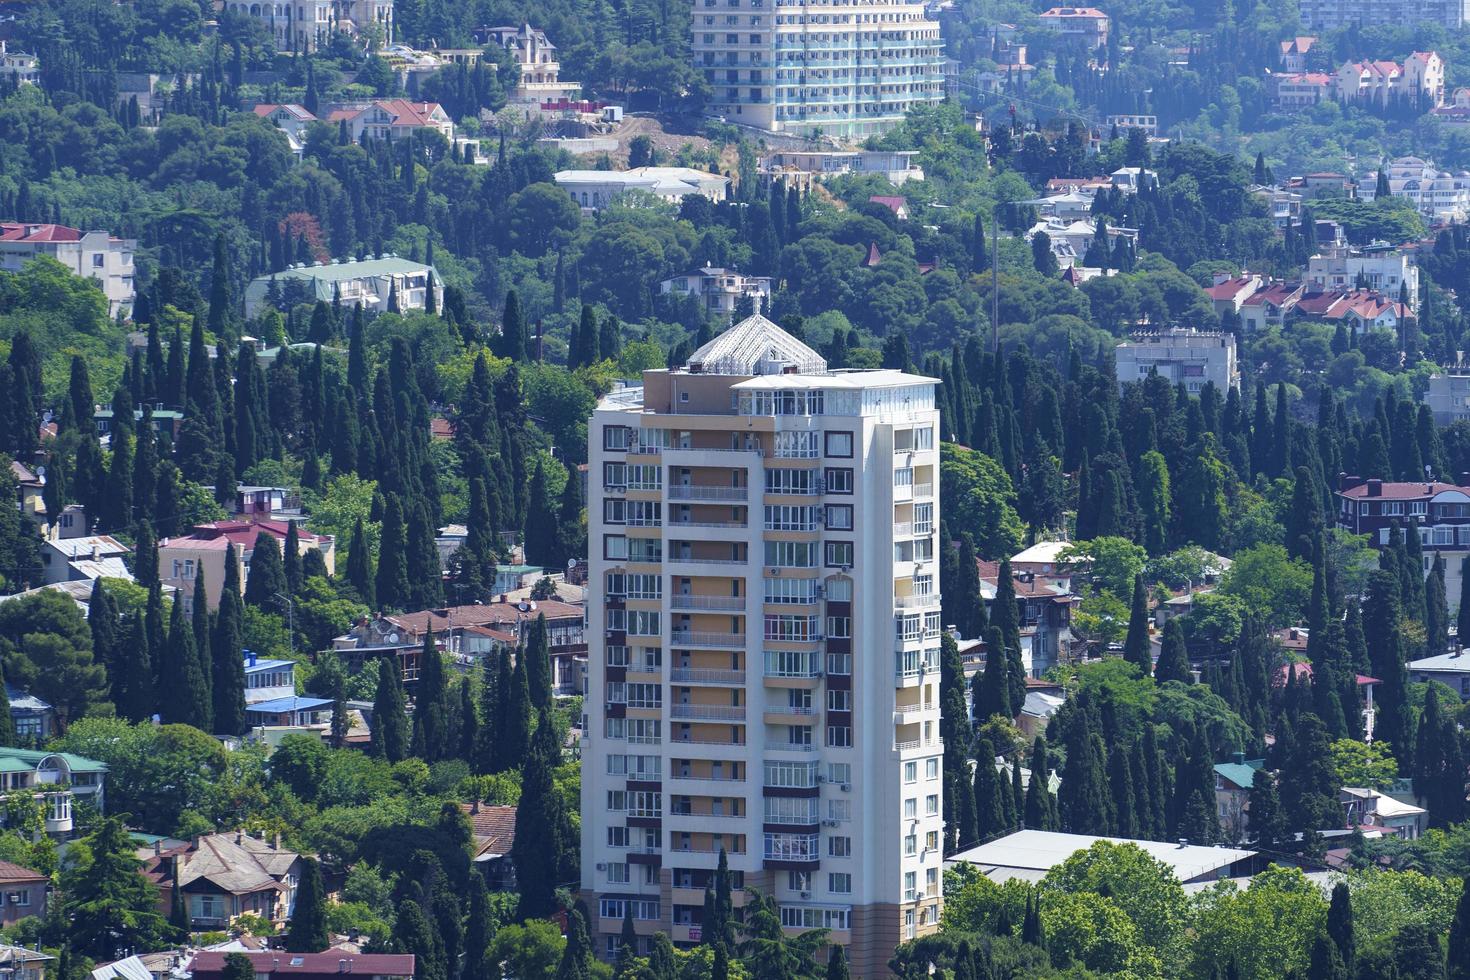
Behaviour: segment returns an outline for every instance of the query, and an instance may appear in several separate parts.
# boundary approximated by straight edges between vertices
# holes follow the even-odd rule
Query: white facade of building
[[[247,285],[244,296],[246,317],[253,317],[271,302],[272,286],[283,295],[289,294],[292,282],[300,282],[304,288],[306,301],[340,302],[344,307],[361,306],[369,310],[388,311],[392,296],[402,312],[425,309],[429,281],[433,280],[437,300],[442,308],[443,280],[432,266],[391,255],[357,261],[333,261],[325,264],[295,265],[281,272],[258,276]]]
[[[579,83],[562,81],[556,49],[543,30],[523,24],[519,27],[495,27],[483,32],[487,39],[501,46],[511,53],[519,67],[519,81],[510,96],[513,101],[539,102],[574,97],[581,91]]]
[[[706,312],[721,314],[728,318],[734,314],[739,300],[743,297],[751,299],[755,313],[767,309],[771,297],[772,281],[769,277],[748,276],[735,270],[706,266],[696,271],[664,280],[660,284],[660,293],[664,295],[693,295],[699,297]]]
[[[1310,286],[1319,289],[1352,290],[1362,281],[1365,288],[1375,290],[1391,301],[1398,299],[1402,287],[1407,287],[1408,305],[1417,310],[1419,299],[1419,271],[1416,263],[1407,253],[1383,245],[1360,248],[1333,248],[1309,259],[1307,281]]]
[[[0,78],[13,79],[17,85],[39,84],[39,60],[36,55],[20,52],[10,51],[5,41],[0,39]]]
[[[858,140],[893,129],[913,106],[942,101],[944,94],[942,43],[938,22],[929,17],[922,3],[905,0],[858,0],[838,6],[815,0],[727,0],[717,6],[708,0],[693,7],[692,44],[695,68],[703,72],[712,89],[708,110],[732,122],[765,130]]]
[[[1206,382],[1212,382],[1222,392],[1239,385],[1235,338],[1232,334],[1185,329],[1171,329],[1152,333],[1136,334],[1128,341],[1119,343],[1115,349],[1115,371],[1120,384],[1144,379],[1154,370],[1173,385],[1183,384],[1190,393],[1197,394]]]
[[[393,0],[285,0],[258,2],[250,0],[216,0],[216,10],[228,10],[251,16],[265,25],[272,32],[278,50],[310,53],[325,45],[334,33],[340,32],[361,37],[376,35],[384,43],[393,41]]]
[[[51,257],[69,269],[73,274],[97,280],[108,301],[110,316],[130,313],[135,296],[134,275],[134,253],[137,241],[116,238],[103,231],[83,231],[54,224],[2,223],[0,227],[0,270],[15,272],[20,270],[28,261],[39,256]]]
[[[1470,18],[1470,0],[1300,0],[1299,9],[1302,26],[1318,30],[1333,30],[1357,25],[1362,27],[1377,26],[1406,27],[1422,23],[1431,23],[1454,29],[1462,27]]]
[[[571,170],[557,172],[554,176],[555,183],[569,192],[576,203],[586,210],[596,210],[608,205],[626,192],[641,191],[677,205],[685,195],[697,194],[718,202],[726,199],[729,182],[728,178],[698,170],[680,167],[642,167],[626,171]]]
[[[1457,421],[1470,420],[1470,366],[1461,365],[1442,369],[1430,377],[1425,402],[1430,408],[1437,425],[1448,425]]]
[[[1432,161],[1414,157],[1403,157],[1392,160],[1388,166],[1388,182],[1392,196],[1409,198],[1421,214],[1432,223],[1445,223],[1464,220],[1470,213],[1470,172],[1462,171],[1453,174],[1435,169]],[[1377,171],[1372,171],[1359,180],[1358,195],[1361,200],[1370,201],[1375,198],[1377,190]]]
[[[881,976],[896,943],[935,931],[942,899],[942,745],[939,734],[938,429],[934,380],[891,371],[829,372],[822,357],[761,316],[753,316],[726,330],[676,369],[645,372],[643,386],[604,397],[589,423],[588,672],[582,790],[582,896],[592,911],[591,930],[600,955],[615,949],[628,901],[641,938],[664,931],[679,945],[699,941],[705,888],[723,849],[737,884],[772,894],[788,929],[828,928],[830,941],[848,946],[854,976]]]

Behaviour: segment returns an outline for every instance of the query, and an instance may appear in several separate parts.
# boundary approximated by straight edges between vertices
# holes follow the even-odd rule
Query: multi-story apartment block
[[[1425,402],[1430,408],[1436,424],[1444,426],[1457,421],[1470,420],[1470,363],[1466,363],[1461,352],[1461,358],[1454,364],[1446,365],[1430,376]]]
[[[1470,473],[1459,473],[1455,484],[1433,479],[1410,482],[1394,482],[1340,474],[1338,479],[1336,525],[1352,534],[1367,535],[1370,546],[1381,547],[1387,544],[1394,526],[1408,533],[1412,521],[1419,534],[1424,554],[1423,574],[1427,574],[1436,554],[1445,562],[1446,600],[1452,608],[1457,607],[1460,594],[1463,559],[1470,555]]]
[[[393,41],[394,0],[282,0],[278,2],[250,2],[231,0],[216,0],[216,8],[248,15],[263,23],[272,33],[278,50],[310,53],[327,44],[334,33],[344,33],[385,43]]]
[[[757,314],[728,329],[675,368],[644,372],[643,386],[607,395],[590,420],[588,664],[582,793],[582,885],[599,954],[613,953],[628,908],[640,938],[664,931],[680,946],[699,942],[705,889],[724,851],[737,888],[751,887],[773,896],[788,932],[827,927],[831,942],[847,946],[854,976],[883,977],[894,945],[935,930],[941,903],[942,845],[938,672],[941,625],[935,539],[939,525],[936,381],[892,370],[831,372],[820,355]]]
[[[75,275],[97,280],[108,301],[110,316],[130,313],[135,295],[134,280],[134,252],[137,241],[116,238],[103,231],[86,231],[55,224],[0,222],[0,271],[18,271],[29,261],[38,256],[46,256],[59,262]]]
[[[695,67],[704,73],[712,89],[708,110],[733,122],[765,130],[857,140],[892,129],[913,106],[943,100],[943,60],[939,24],[928,16],[922,3],[908,0],[858,0],[837,6],[819,0],[701,0],[693,7],[692,44]]]
[[[1413,157],[1400,157],[1390,161],[1387,167],[1387,178],[1391,195],[1410,199],[1429,223],[1440,224],[1461,221],[1470,215],[1470,177],[1463,172],[1452,173],[1435,169],[1434,161]],[[1370,201],[1376,197],[1378,171],[1374,170],[1360,178],[1357,194],[1360,199]]]
[[[1413,52],[1403,64],[1390,61],[1350,61],[1343,64],[1334,75],[1336,97],[1343,102],[1386,107],[1397,104],[1414,105],[1426,110],[1439,105],[1445,97],[1445,64],[1437,52]]]
[[[1299,9],[1302,25],[1313,30],[1334,30],[1354,26],[1364,27],[1377,26],[1407,27],[1423,23],[1437,24],[1452,29],[1460,29],[1470,18],[1470,0],[1300,0]]]
[[[1190,328],[1174,328],[1155,332],[1135,333],[1130,340],[1119,343],[1115,349],[1115,371],[1120,384],[1141,380],[1155,371],[1173,384],[1183,384],[1189,392],[1197,394],[1206,382],[1211,382],[1222,392],[1239,386],[1235,336],[1229,333],[1202,331]]]
[[[1054,7],[1038,15],[1041,26],[1060,34],[1066,39],[1075,41],[1090,49],[1095,49],[1106,44],[1110,28],[1110,17],[1098,8],[1084,7]]]

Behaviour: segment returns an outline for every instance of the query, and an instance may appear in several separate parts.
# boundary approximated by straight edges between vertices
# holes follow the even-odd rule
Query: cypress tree
[[[194,644],[193,623],[185,621],[182,602],[174,601],[172,608],[169,631],[160,667],[159,706],[167,721],[191,725],[207,732],[211,724],[211,708],[209,696]]]
[[[286,585],[285,594],[292,596],[299,595],[303,581],[302,560],[297,522],[289,521],[281,553],[284,578]]]
[[[386,499],[374,589],[379,606],[384,609],[402,609],[410,593],[406,553],[407,543],[402,507],[396,494],[386,494]]]
[[[1325,927],[1327,933],[1337,950],[1350,975],[1355,967],[1356,951],[1354,923],[1350,898],[1350,889],[1346,882],[1340,881],[1334,885],[1328,910]]]
[[[526,564],[550,567],[555,565],[556,536],[556,526],[548,497],[543,463],[538,460],[531,480],[523,538]]]
[[[1020,770],[1019,758],[1010,762],[1010,789],[1009,798],[1011,802],[1009,828],[1018,830],[1024,815],[1024,806],[1025,792]]]
[[[1033,741],[1030,762],[1031,777],[1026,790],[1023,822],[1028,829],[1047,831],[1056,831],[1058,820],[1055,799],[1048,785],[1051,766],[1044,740],[1038,736]]]
[[[539,709],[551,705],[553,690],[552,670],[546,621],[544,614],[538,614],[536,620],[532,621],[526,631],[525,652],[527,660],[526,671],[529,694],[534,708]]]
[[[1009,816],[1002,811],[1002,800],[1001,781],[994,765],[995,754],[991,742],[983,738],[976,742],[975,770],[973,784],[973,803],[976,816],[975,836],[968,840],[959,840],[961,847],[977,844],[1005,831],[1009,823]]]
[[[590,980],[593,956],[586,921],[582,913],[582,906],[580,902],[567,912],[567,939],[556,975],[556,980]]]
[[[1465,648],[1470,642],[1470,558],[1461,559],[1461,585],[1458,609],[1456,613],[1457,635],[1456,644],[1459,649]]]
[[[7,746],[15,746],[17,742],[17,736],[11,712],[10,702],[3,672],[3,664],[0,664],[0,745]]]
[[[475,773],[486,774],[496,772],[496,761],[499,756],[498,739],[503,726],[501,702],[500,673],[488,657],[481,660],[480,715],[483,721],[478,730],[475,746],[475,755],[471,762]],[[496,663],[505,659],[509,656],[502,650]]]
[[[1151,676],[1153,666],[1150,645],[1149,621],[1146,597],[1142,573],[1135,576],[1127,631],[1123,652],[1123,658],[1138,668],[1144,677]]]
[[[831,947],[825,976],[826,980],[850,980],[850,975],[847,964],[843,945],[833,943]]]
[[[95,438],[95,422],[96,404],[86,360],[79,355],[74,355],[71,360],[68,396],[72,411],[72,420],[83,437],[90,439]]]
[[[1444,653],[1449,647],[1448,631],[1449,621],[1446,592],[1445,571],[1443,559],[1436,553],[1432,563],[1431,571],[1425,586],[1425,626],[1427,655],[1434,656]]]
[[[1162,635],[1160,655],[1154,676],[1156,681],[1161,684],[1171,680],[1179,681],[1188,684],[1193,683],[1193,675],[1185,643],[1182,627],[1177,618],[1171,618],[1165,624]]]
[[[528,359],[528,341],[517,292],[513,289],[507,292],[504,303],[499,348],[499,355],[518,363]]]
[[[1109,754],[1108,765],[1109,784],[1112,794],[1113,834],[1124,839],[1137,839],[1140,833],[1137,802],[1134,790],[1128,750],[1123,744],[1115,744]],[[1036,777],[1033,772],[1032,785],[1036,783]]]
[[[986,632],[986,661],[983,673],[976,677],[973,688],[973,700],[976,719],[983,723],[998,715],[1011,720],[1016,715],[1010,698],[1009,661],[1000,629],[992,625]]]
[[[433,922],[420,903],[405,897],[399,904],[394,930],[394,946],[415,956],[415,980],[447,980],[448,972],[442,941]]]
[[[560,748],[548,709],[542,709],[536,734],[521,777],[522,792],[517,808],[512,856],[517,869],[520,897],[517,913],[521,919],[542,917],[555,910],[560,863],[566,842],[560,838],[564,821],[560,796],[553,783],[553,772],[561,760]]]
[[[153,712],[154,696],[152,658],[147,636],[141,617],[135,613],[122,622],[118,635],[117,653],[113,661],[112,680],[112,698],[119,714],[124,718],[136,722],[148,719]]]
[[[1455,914],[1450,926],[1447,945],[1448,961],[1447,980],[1470,980],[1470,877],[1462,883]]]
[[[487,956],[497,928],[484,875],[473,869],[469,877],[469,897],[464,940],[464,975],[468,977],[493,976],[494,965],[487,963]],[[582,920],[585,931],[585,916]]]
[[[327,925],[325,889],[319,864],[314,857],[302,857],[302,872],[298,886],[294,908],[289,920],[285,948],[289,953],[318,953],[326,950],[330,943],[330,938]]]
[[[213,717],[212,684],[213,662],[210,631],[210,616],[205,575],[203,568],[199,566],[196,570],[194,590],[191,601],[191,624],[193,635],[195,652],[208,694],[211,725]]]
[[[1318,934],[1313,944],[1307,974],[1307,980],[1351,980],[1352,975],[1344,963],[1340,952],[1327,933],[1323,931]]]
[[[362,519],[359,517],[355,522],[347,558],[346,573],[347,582],[357,593],[364,603],[371,609],[376,607],[375,596],[375,587],[371,553]]]
[[[240,588],[238,558],[232,544],[226,548],[225,574],[211,643],[213,663],[212,675],[213,717],[216,734],[241,735],[245,732],[244,696],[245,684],[242,648],[243,628],[243,604]]]
[[[1015,592],[1015,586],[1009,558],[1002,558],[999,566],[996,593],[991,609],[991,625],[1000,631],[1002,647],[1008,658],[1007,680],[1009,687],[1008,705],[1014,712],[1025,700],[1025,671],[1021,657],[1020,611]]]
[[[373,710],[372,729],[372,744],[375,753],[392,764],[407,757],[410,746],[409,726],[400,673],[396,660],[391,654],[379,659],[378,681]]]
[[[449,692],[441,655],[435,641],[433,630],[427,629],[420,655],[419,675],[412,721],[412,753],[430,764],[452,756],[452,747],[446,743]]]
[[[89,601],[87,618],[93,645],[93,660],[107,668],[109,676],[115,679],[116,662],[118,656],[117,633],[119,625],[117,607],[105,585],[104,578],[98,577],[94,582]]]
[[[263,611],[280,608],[282,601],[276,596],[287,594],[288,586],[282,562],[280,546],[272,534],[262,531],[257,533],[251,557],[249,574],[246,579],[244,598],[245,603]]]
[[[505,725],[500,742],[502,754],[500,771],[506,771],[520,767],[525,763],[531,744],[533,706],[529,691],[529,686],[525,663],[525,653],[523,647],[517,650],[514,668],[511,673],[508,691],[503,703]]]

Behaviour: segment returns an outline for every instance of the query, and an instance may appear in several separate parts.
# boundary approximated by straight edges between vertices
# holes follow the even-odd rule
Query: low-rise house
[[[258,104],[253,109],[253,114],[270,122],[283,132],[293,157],[299,162],[303,157],[307,130],[310,125],[320,121],[316,116],[299,104]]]
[[[1028,243],[1037,233],[1045,233],[1049,238],[1052,251],[1061,266],[1084,263],[1096,235],[1096,225],[1090,218],[1068,221],[1057,218],[1043,218],[1026,233]],[[1120,237],[1136,245],[1138,234],[1137,229],[1107,226],[1107,236],[1111,247],[1115,247]]]
[[[1242,303],[1239,311],[1244,329],[1254,331],[1283,326],[1286,317],[1305,290],[1304,284],[1298,282],[1270,283],[1248,296]]]
[[[1222,392],[1239,387],[1235,336],[1229,333],[1196,330],[1192,328],[1175,328],[1151,332],[1139,332],[1115,346],[1115,372],[1120,385],[1139,381],[1156,372],[1174,385],[1182,385],[1192,394],[1197,394],[1208,381]]]
[[[45,980],[55,958],[39,951],[0,942],[0,974],[10,980]]]
[[[319,953],[291,953],[280,950],[241,953],[251,961],[256,980],[341,980],[342,974],[350,974],[356,980],[412,980],[415,972],[415,957],[411,954],[361,954],[345,955],[342,951],[330,950]],[[226,953],[221,951],[203,951],[196,953],[187,968],[193,980],[226,980]]]
[[[1377,328],[1398,332],[1403,325],[1414,322],[1417,318],[1409,305],[1389,298],[1374,290],[1366,289],[1346,290],[1315,290],[1304,292],[1292,310],[1291,320],[1303,320],[1332,324],[1342,323],[1356,334]]]
[[[1065,702],[1065,698],[1058,695],[1039,691],[1027,691],[1021,709],[1016,719],[1016,723],[1028,740],[1044,737],[1052,718]]]
[[[911,214],[906,198],[902,196],[886,195],[873,195],[868,198],[868,203],[875,204],[887,209],[900,221],[908,221]]]
[[[334,126],[345,126],[351,141],[359,143],[368,140],[399,142],[410,138],[418,132],[437,132],[448,142],[454,141],[454,123],[439,103],[417,102],[402,98],[376,100],[368,103],[355,103],[336,106],[327,115],[326,122]]]
[[[1448,104],[1431,109],[1429,115],[1443,125],[1457,129],[1470,126],[1470,88],[1461,87],[1456,89],[1451,96]]]
[[[694,271],[664,280],[660,283],[660,295],[694,296],[708,313],[721,315],[728,320],[733,317],[741,300],[749,300],[753,310],[760,311],[769,308],[773,281],[768,277],[746,275],[736,270],[706,266]]]
[[[1323,198],[1352,198],[1356,196],[1357,186],[1353,179],[1345,174],[1329,172],[1318,172],[1288,179],[1282,188],[1300,193],[1305,201]]]
[[[1213,285],[1204,289],[1216,313],[1222,316],[1227,312],[1239,314],[1246,300],[1266,285],[1261,275],[1244,272],[1239,277],[1232,277],[1224,273],[1215,274]]]
[[[268,306],[279,307],[293,300],[298,293],[300,302],[338,302],[345,307],[359,306],[371,311],[386,311],[395,306],[402,312],[425,310],[428,287],[432,281],[436,298],[443,296],[444,281],[433,266],[390,254],[359,260],[333,260],[328,263],[294,265],[284,270],[256,277],[246,287],[244,297],[246,317],[253,317]]]
[[[20,462],[12,460],[10,464],[10,471],[17,484],[17,502],[22,513],[34,521],[44,521],[45,517],[44,488],[45,484],[44,478],[39,472]]]
[[[1074,41],[1089,49],[1095,49],[1106,44],[1110,27],[1110,17],[1095,7],[1054,7],[1037,15],[1042,26],[1061,35],[1065,39]]]
[[[1349,104],[1364,104],[1379,108],[1407,106],[1426,111],[1443,102],[1445,86],[1445,64],[1437,52],[1413,52],[1402,64],[1390,61],[1348,61],[1338,68],[1333,77],[1334,93],[1339,101]]]
[[[1051,667],[1070,659],[1074,636],[1070,627],[1074,610],[1081,600],[1071,589],[1071,572],[1049,575],[1013,569],[1012,576],[1016,599],[1019,608],[1022,664],[1028,675],[1038,677]],[[982,598],[989,609],[995,601],[999,579],[999,563],[977,560]]]
[[[1156,189],[1159,181],[1157,172],[1146,168],[1124,166],[1110,173],[1110,183],[1113,189],[1126,193],[1136,193],[1141,190],[1148,189]]]
[[[1368,535],[1370,545],[1380,549],[1387,544],[1393,525],[1407,530],[1409,520],[1415,521],[1425,555],[1425,573],[1436,554],[1444,560],[1447,600],[1454,606],[1460,593],[1462,560],[1470,555],[1470,472],[1458,475],[1458,484],[1435,480],[1397,482],[1340,475],[1335,495],[1337,526],[1354,534]]]
[[[555,48],[543,30],[523,24],[518,27],[511,26],[482,28],[475,32],[477,40],[483,44],[494,43],[508,51],[519,70],[518,82],[510,94],[511,101],[539,103],[543,101],[574,98],[580,93],[580,83],[560,80],[560,67]]]
[[[1235,752],[1229,762],[1214,765],[1214,787],[1219,823],[1227,841],[1245,841],[1248,824],[1249,798],[1255,773],[1264,768],[1264,759],[1248,760],[1242,752]]]
[[[1017,202],[1035,208],[1038,217],[1053,218],[1068,222],[1087,219],[1091,216],[1095,195],[1078,190],[1069,190],[1061,193]]]
[[[642,167],[624,171],[570,170],[556,172],[553,178],[556,184],[569,192],[576,203],[585,210],[597,210],[614,202],[627,193],[636,192],[646,193],[672,204],[678,204],[686,195],[700,195],[718,203],[727,198],[729,179],[718,175],[683,167]]]
[[[1470,649],[1461,649],[1411,661],[1407,665],[1411,680],[1416,683],[1439,682],[1458,693],[1463,700],[1470,701]]]
[[[159,886],[161,910],[166,913],[171,906],[175,884],[182,890],[192,927],[197,930],[226,929],[242,914],[256,915],[278,926],[284,924],[293,909],[302,866],[301,856],[280,846],[278,839],[270,843],[238,832],[197,836],[186,845],[166,850],[160,847],[144,861],[143,872]]]
[[[26,263],[38,257],[48,257],[61,263],[72,274],[98,281],[108,301],[110,316],[130,314],[135,295],[134,278],[135,240],[115,238],[105,231],[84,231],[59,224],[4,222],[0,224],[0,271],[19,272]]]
[[[1425,402],[1430,408],[1436,423],[1443,426],[1462,420],[1470,420],[1470,363],[1462,358],[1455,363],[1443,366],[1430,377]]]
[[[330,725],[333,712],[333,699],[293,695],[246,704],[246,723],[253,728],[295,728],[306,729],[325,728]]]
[[[250,562],[258,536],[263,533],[275,538],[278,546],[284,546],[290,523],[272,519],[245,519],[241,518],[195,526],[188,534],[163,539],[157,544],[159,575],[163,583],[178,590],[187,610],[191,607],[195,580],[201,572],[205,575],[206,593],[211,611],[217,609],[224,580],[227,559],[235,561],[242,592],[248,580]],[[329,573],[335,573],[335,543],[331,535],[318,535],[298,527],[298,545],[301,555],[312,549],[320,551]]]
[[[476,802],[472,804],[461,804],[459,809],[467,815],[471,825],[473,840],[473,860],[486,881],[487,886],[495,890],[510,891],[516,888],[515,871],[511,853],[515,838],[516,807],[507,805],[489,805]]]
[[[48,538],[42,541],[40,551],[44,583],[51,584],[67,581],[90,581],[103,577],[124,579],[130,581],[134,578],[124,560],[133,550],[109,535],[90,535],[75,537]]]
[[[945,863],[972,865],[988,878],[1000,882],[1016,878],[1034,882],[1078,852],[1086,850],[1099,840],[1119,844],[1132,843],[1169,867],[1181,883],[1211,883],[1224,878],[1244,878],[1264,868],[1270,861],[1255,851],[1195,844],[1114,838],[1026,829],[953,855]]]
[[[170,439],[176,440],[179,434],[184,416],[178,411],[164,408],[160,402],[147,414],[153,431],[160,435],[168,435]],[[94,412],[94,424],[99,437],[106,443],[110,443],[114,415],[111,403],[100,405]],[[135,408],[133,412],[135,433],[146,418],[143,408]]]
[[[1272,76],[1274,103],[1278,109],[1297,110],[1312,107],[1330,99],[1334,86],[1334,76],[1320,72],[1288,72]]]
[[[1315,36],[1298,36],[1279,43],[1280,69],[1285,72],[1301,72],[1306,70],[1307,64],[1307,56],[1318,40]]]
[[[10,707],[11,720],[18,741],[24,744],[42,745],[56,733],[56,713],[53,705],[34,695],[6,683],[5,688]]]
[[[1362,247],[1333,247],[1309,258],[1306,282],[1312,288],[1345,290],[1362,289],[1374,290],[1393,302],[1405,293],[1410,308],[1417,310],[1420,280],[1417,261],[1407,252],[1381,241]]]
[[[0,926],[11,926],[23,918],[32,916],[42,917],[46,915],[50,878],[40,872],[5,861],[0,861],[0,905]]]
[[[1347,827],[1376,827],[1407,840],[1418,839],[1426,827],[1427,812],[1424,808],[1404,802],[1373,788],[1351,787],[1341,787],[1339,801],[1343,806]]]
[[[758,172],[764,181],[779,181],[785,186],[795,186],[806,191],[814,182],[845,174],[880,174],[896,187],[910,180],[924,180],[924,172],[917,162],[918,151],[908,150],[893,151],[853,149],[849,150],[775,150],[757,160]]]
[[[261,658],[251,651],[244,651],[245,701],[248,706],[292,696],[296,693],[295,661]]]
[[[0,40],[0,79],[11,80],[17,85],[39,85],[39,60],[36,55],[10,50],[5,40]]]
[[[0,746],[0,805],[11,793],[27,793],[47,804],[44,821],[47,834],[68,837],[73,830],[72,805],[77,798],[86,799],[99,813],[105,810],[105,790],[106,764],[72,754]],[[4,815],[0,814],[0,826]]]

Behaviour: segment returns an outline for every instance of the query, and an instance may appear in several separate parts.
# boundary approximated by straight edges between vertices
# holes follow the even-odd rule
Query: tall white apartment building
[[[1332,30],[1355,26],[1410,26],[1423,23],[1437,24],[1452,29],[1458,29],[1470,21],[1470,0],[1301,0],[1299,6],[1302,25],[1313,30]]]
[[[906,0],[697,0],[693,9],[692,46],[696,69],[703,71],[713,90],[707,111],[762,130],[859,140],[894,128],[912,106],[943,100],[943,60],[939,24],[929,17],[922,2]]]
[[[109,315],[130,314],[135,296],[134,240],[117,238],[104,231],[84,231],[63,225],[44,223],[0,222],[0,270],[15,272],[21,270],[27,262],[41,255],[55,259],[75,275],[97,280],[108,301]]]
[[[758,314],[735,324],[674,369],[645,372],[642,385],[602,399],[589,424],[589,650],[582,788],[582,888],[599,954],[613,955],[629,907],[640,938],[664,931],[680,946],[700,941],[704,895],[723,849],[737,887],[773,896],[789,933],[821,927],[847,948],[854,976],[882,977],[895,944],[935,930],[941,905],[943,827],[938,696],[940,618],[936,550],[939,464],[935,380],[890,370],[832,372],[817,353]]]

